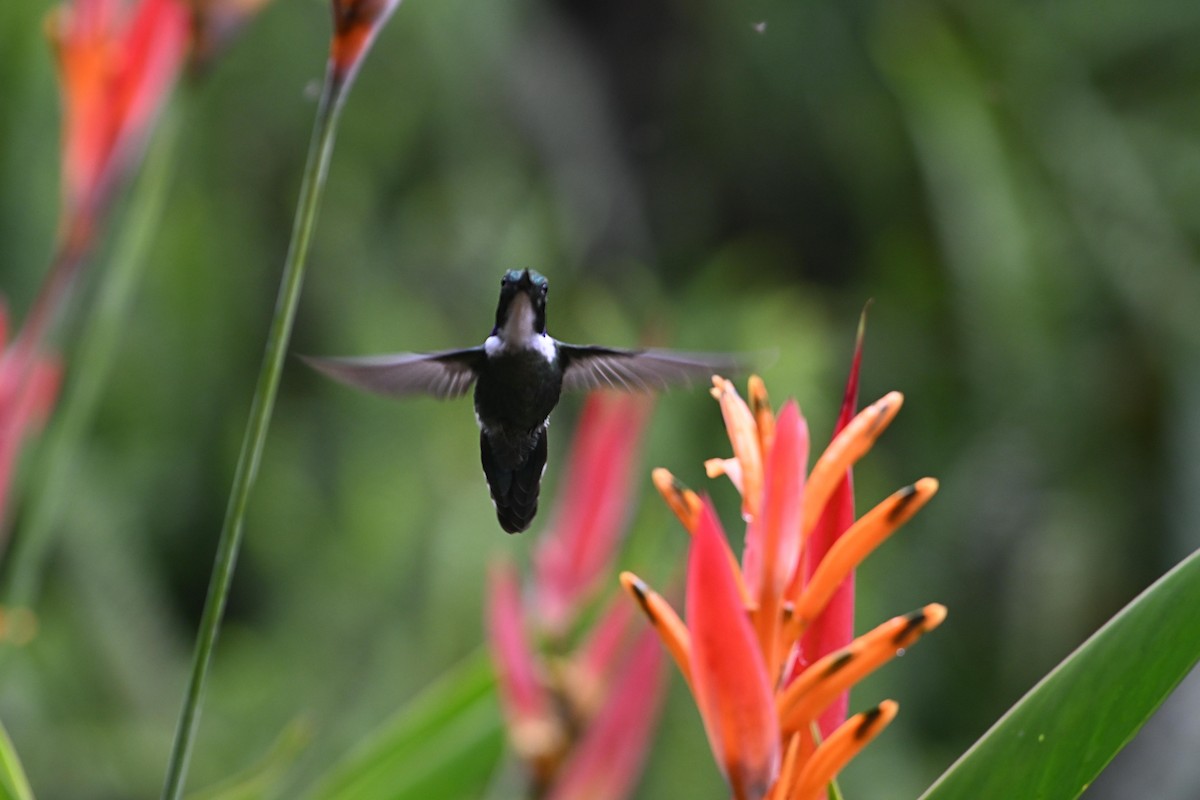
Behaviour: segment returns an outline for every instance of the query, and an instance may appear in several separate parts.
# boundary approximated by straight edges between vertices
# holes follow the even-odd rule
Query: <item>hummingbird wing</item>
[[[352,358],[324,358],[302,357],[310,366],[342,383],[373,393],[393,397],[423,394],[440,399],[455,398],[465,394],[478,375],[479,366],[487,358],[482,347],[422,354],[416,353],[402,353]]]
[[[692,353],[653,349],[629,350],[589,345],[585,346],[560,344],[558,352],[564,366],[563,388],[569,390],[587,390],[604,387],[637,392],[664,389],[673,384],[688,383],[695,379],[707,379],[715,373],[743,371],[744,363],[730,355],[706,353]]]

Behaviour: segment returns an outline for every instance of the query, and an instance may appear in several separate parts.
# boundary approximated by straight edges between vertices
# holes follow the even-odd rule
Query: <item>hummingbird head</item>
[[[501,281],[501,288],[493,334],[507,341],[522,341],[528,337],[546,333],[546,315],[545,308],[548,286],[546,278],[536,271],[526,269],[507,271]]]

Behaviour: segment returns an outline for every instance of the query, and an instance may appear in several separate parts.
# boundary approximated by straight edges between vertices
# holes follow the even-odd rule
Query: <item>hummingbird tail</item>
[[[534,445],[524,462],[513,468],[508,468],[500,463],[486,433],[481,433],[481,460],[499,523],[504,530],[510,534],[522,532],[530,526],[537,512],[541,480],[547,457],[547,436],[545,427],[538,428]]]

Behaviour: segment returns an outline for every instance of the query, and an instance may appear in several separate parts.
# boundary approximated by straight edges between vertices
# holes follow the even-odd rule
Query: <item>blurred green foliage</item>
[[[901,717],[842,777],[847,798],[913,798],[1031,684],[1200,538],[1200,48],[1200,5],[1184,2],[937,0],[478,3],[408,0],[381,37],[346,105],[294,340],[297,353],[350,354],[467,346],[488,333],[501,271],[530,265],[551,278],[550,330],[564,340],[779,353],[762,371],[776,400],[798,396],[818,442],[829,435],[861,305],[872,297],[864,369],[864,400],[899,388],[907,407],[856,475],[861,508],[925,473],[942,479],[941,496],[860,570],[860,628],[936,599],[951,608],[947,625],[855,692],[854,709],[893,696]],[[158,790],[286,243],[327,44],[328,10],[323,0],[277,0],[212,68],[178,92],[183,131],[165,215],[97,420],[73,457],[75,470],[38,608],[39,637],[3,664],[0,713],[41,800],[155,797]],[[469,402],[392,404],[329,385],[294,360],[285,375],[202,721],[191,786],[210,786],[261,761],[297,719],[313,732],[279,796],[294,796],[480,642],[481,575],[491,552],[527,552],[540,527],[513,539],[497,530],[481,475]],[[57,212],[57,85],[40,21],[50,2],[0,3],[0,286],[15,316],[23,316],[50,256]],[[1088,796],[1194,798],[1200,789],[1196,750],[1200,687],[1191,679]],[[689,696],[676,679],[640,797],[725,797]],[[703,458],[727,453],[715,404],[699,388],[660,399],[641,467],[664,465],[701,488]],[[680,571],[685,543],[677,525],[648,490],[636,515],[626,565],[664,586]],[[569,400],[553,424],[545,506],[550,508],[578,402]],[[108,267],[101,251],[78,299],[85,305]],[[711,489],[736,530],[733,490],[714,482]]]

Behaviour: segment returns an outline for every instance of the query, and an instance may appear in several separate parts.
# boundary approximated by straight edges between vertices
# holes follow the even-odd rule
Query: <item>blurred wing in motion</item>
[[[627,350],[597,346],[584,346],[559,344],[559,354],[564,366],[564,390],[587,390],[605,387],[637,392],[659,390],[675,384],[685,384],[695,380],[707,381],[714,373],[734,373],[744,371],[745,363],[734,356],[723,354],[676,352],[667,350]]]
[[[424,394],[440,399],[454,398],[464,395],[477,377],[479,367],[486,357],[482,347],[424,354],[402,353],[356,358],[320,358],[302,357],[310,366],[342,383],[370,392],[391,397],[401,397],[418,394]]]

